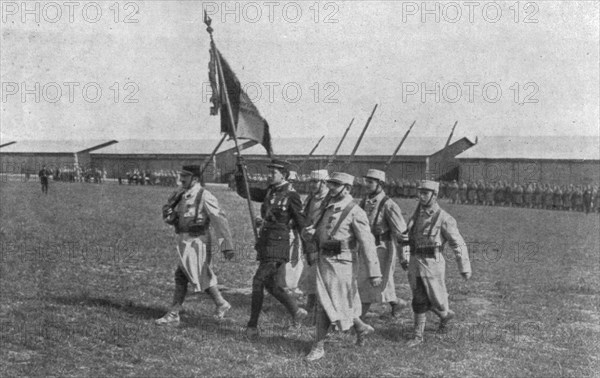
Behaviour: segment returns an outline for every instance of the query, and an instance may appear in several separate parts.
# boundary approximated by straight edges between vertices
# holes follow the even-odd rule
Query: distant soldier
[[[524,206],[528,208],[532,208],[533,206],[533,194],[534,190],[532,182],[525,186],[525,189],[523,194],[523,198]]]
[[[476,194],[477,200],[477,204],[482,205],[486,204],[485,203],[485,187],[482,181],[478,181],[480,182],[477,184]]]
[[[495,186],[494,191],[494,195],[495,205],[498,206],[503,206],[505,201],[504,192],[505,194],[503,182],[499,181]]]
[[[471,181],[468,185],[467,190],[467,199],[469,204],[476,204],[477,200],[477,187],[475,183]]]
[[[403,240],[402,234],[406,231],[406,225],[399,206],[393,200],[388,197],[382,187],[382,183],[385,182],[385,174],[382,170],[369,169],[365,177],[366,187],[369,192],[367,196],[363,198],[360,205],[367,215],[371,231],[375,239],[381,272],[383,276],[381,286],[375,288],[370,285],[370,275],[368,271],[360,268],[367,264],[359,264],[358,282],[360,296],[362,304],[362,314],[360,318],[364,319],[372,303],[390,303],[392,317],[399,316],[401,308],[408,304],[404,300],[398,299],[395,288],[394,275],[397,258],[397,244]]]
[[[439,197],[440,199],[444,199],[447,198],[447,189],[448,183],[445,181],[440,181],[440,190]]]
[[[455,219],[438,206],[436,199],[438,188],[438,182],[423,180],[419,188],[419,204],[409,222],[408,235],[410,250],[410,256],[408,266],[408,274],[412,295],[412,305],[414,313],[414,339],[408,343],[408,347],[415,347],[423,342],[427,311],[432,310],[440,319],[439,329],[444,331],[449,322],[456,315],[449,309],[448,296],[445,283],[445,271],[446,263],[443,252],[446,242],[453,250],[459,271],[466,281],[471,277],[471,267],[466,244],[459,232]]]
[[[460,203],[463,204],[467,203],[467,195],[468,187],[466,183],[464,182],[462,182],[459,187],[459,195]]]
[[[409,197],[412,198],[416,198],[417,196],[417,181],[412,181],[410,182],[409,191]]]
[[[592,189],[591,185],[589,185],[584,189],[583,194],[583,206],[587,215],[590,211],[592,211],[593,199],[592,193]]]
[[[513,189],[509,182],[507,182],[505,183],[504,194],[505,202],[505,206],[512,207],[513,203]]]
[[[373,333],[375,329],[361,321],[361,303],[357,287],[356,264],[361,261],[367,264],[371,285],[376,287],[382,284],[382,277],[374,239],[369,226],[369,221],[366,214],[360,207],[356,206],[350,193],[350,189],[354,181],[354,177],[346,173],[334,172],[327,181],[330,193],[330,201],[315,225],[305,229],[302,236],[306,240],[315,240],[318,246],[318,253],[311,258],[316,265],[318,309],[317,314],[315,340],[310,352],[306,357],[306,361],[313,361],[324,357],[324,343],[330,324],[334,324],[343,332],[354,326],[357,336],[357,344],[361,344],[367,335]],[[363,255],[360,260],[354,258],[353,249]]]
[[[540,183],[536,183],[534,188],[533,197],[534,208],[539,209],[543,208],[543,199],[544,193],[542,185]]]
[[[494,185],[490,182],[488,182],[485,186],[485,205],[492,206],[494,205]]]
[[[46,167],[46,165],[43,165],[42,169],[38,172],[38,176],[40,180],[42,193],[46,195],[48,194],[48,187],[50,172]]]
[[[596,212],[599,212],[600,214],[600,191],[597,186],[594,186],[593,193],[593,198],[594,198],[593,202],[595,206],[596,210]]]
[[[395,197],[402,197],[403,195],[403,183],[401,179],[397,179],[396,181],[395,179],[396,184],[395,193]]]
[[[186,296],[188,288],[188,284],[192,284],[194,293],[205,292],[211,297],[215,305],[215,317],[222,319],[231,306],[222,296],[217,286],[217,277],[212,269],[210,248],[211,244],[211,233],[208,226],[213,227],[217,237],[224,239],[222,251],[226,259],[230,260],[234,256],[233,247],[233,242],[228,222],[220,208],[217,198],[200,184],[200,166],[183,166],[181,173],[182,187],[169,198],[168,202],[163,208],[163,220],[174,227],[177,235],[177,243],[176,247],[179,257],[179,264],[175,274],[175,290],[172,304],[168,313],[154,322],[158,325],[169,325],[179,323],[180,319],[179,314]]]
[[[583,211],[583,193],[580,186],[576,186],[573,196],[573,201],[574,207],[576,211]]]
[[[458,198],[458,194],[459,188],[456,180],[454,180],[450,183],[449,188],[449,197],[452,204],[456,204],[459,200]]]
[[[563,209],[567,211],[571,211],[572,209],[572,191],[571,187],[565,185],[562,190],[563,194]]]
[[[410,184],[408,180],[403,180],[403,192],[402,197],[405,198],[410,198]]]
[[[298,193],[290,189],[290,185],[287,180],[290,163],[280,160],[274,160],[266,166],[269,168],[269,185],[266,189],[260,188],[250,188],[249,194],[246,190],[243,173],[243,160],[238,157],[238,169],[236,173],[236,185],[237,193],[242,197],[261,203],[261,217],[256,218],[254,226],[260,227],[259,237],[255,247],[260,264],[253,278],[252,289],[251,312],[250,319],[247,325],[246,334],[251,337],[259,336],[258,323],[259,317],[262,309],[265,289],[280,302],[283,304],[293,319],[294,323],[298,324],[307,314],[305,310],[298,307],[295,299],[288,294],[280,284],[279,275],[279,270],[282,265],[289,261],[290,243],[290,229],[291,225],[299,231],[307,226],[307,221],[302,211],[302,203]]]
[[[544,208],[547,209],[553,209],[553,204],[554,206],[553,199],[553,191],[550,185],[551,184],[546,184],[546,187],[544,191]]]
[[[562,210],[563,208],[563,193],[560,187],[561,186],[555,185],[554,190],[554,197],[553,199],[554,209],[558,210]]]
[[[515,183],[513,187],[513,201],[516,207],[523,207],[523,197],[524,191],[522,185],[518,183]]]

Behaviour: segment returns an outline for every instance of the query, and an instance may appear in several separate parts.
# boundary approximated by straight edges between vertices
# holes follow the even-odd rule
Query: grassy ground
[[[437,320],[429,316],[425,344],[416,350],[404,348],[412,321],[409,308],[397,320],[388,318],[388,306],[374,306],[368,320],[377,331],[362,349],[353,345],[353,335],[338,335],[326,347],[326,359],[308,365],[301,359],[309,349],[314,329],[304,326],[298,330],[288,329],[289,321],[281,305],[267,295],[261,322],[263,337],[253,342],[243,337],[243,327],[248,320],[250,303],[249,289],[255,266],[246,202],[224,187],[213,190],[228,214],[239,254],[231,263],[215,255],[215,269],[227,299],[235,306],[221,323],[212,319],[213,306],[207,295],[188,297],[179,328],[157,328],[152,321],[163,314],[172,295],[174,270],[177,262],[173,249],[173,231],[161,221],[160,208],[171,189],[156,187],[51,183],[49,196],[41,196],[39,183],[2,182],[0,188],[0,294],[0,375],[113,376],[428,376],[502,376],[511,377],[598,376],[600,348],[600,248],[599,216],[541,210],[482,207],[442,204],[456,219],[470,249],[474,275],[471,281],[463,283],[452,260],[448,262],[447,277],[451,305],[459,316],[447,335],[436,334]],[[406,276],[398,267],[396,279],[398,295],[406,299],[410,297]],[[413,200],[398,200],[406,218],[416,206]]]

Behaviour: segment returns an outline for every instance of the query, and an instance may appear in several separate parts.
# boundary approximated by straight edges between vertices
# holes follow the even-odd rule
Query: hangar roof
[[[3,153],[75,153],[91,151],[115,143],[115,140],[90,140],[86,141],[78,140],[24,140],[5,146],[3,146],[0,152]]]

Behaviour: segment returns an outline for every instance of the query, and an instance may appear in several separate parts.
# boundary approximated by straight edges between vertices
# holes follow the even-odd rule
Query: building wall
[[[467,181],[476,181],[481,180],[493,182],[504,181],[525,183],[530,182],[536,182],[562,185],[569,184],[600,184],[600,161],[570,161],[548,160],[502,160],[480,159],[459,159],[460,180]]]
[[[54,171],[56,168],[63,169],[67,168],[74,169],[75,157],[73,153],[4,153],[0,152],[0,170],[2,173],[23,174],[28,173],[33,174],[37,174],[42,168],[45,165]],[[89,166],[90,162],[90,157],[89,153],[78,154],[79,165],[84,166]]]

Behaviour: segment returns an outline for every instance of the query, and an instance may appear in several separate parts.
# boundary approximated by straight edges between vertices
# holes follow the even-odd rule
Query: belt
[[[410,254],[413,255],[421,256],[426,257],[435,257],[436,253],[440,253],[441,248],[438,246],[434,246],[430,247],[423,247],[411,248]]]

